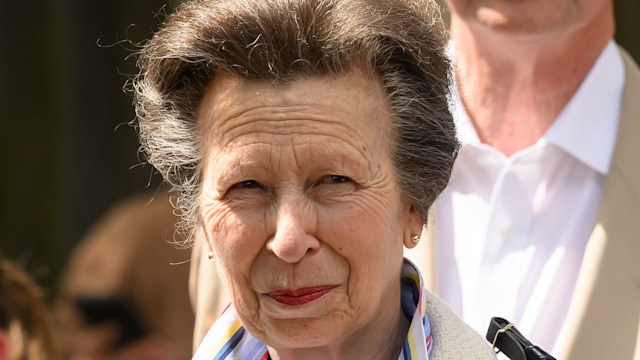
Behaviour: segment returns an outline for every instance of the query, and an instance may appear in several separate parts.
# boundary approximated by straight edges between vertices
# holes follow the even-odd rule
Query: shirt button
[[[507,225],[505,225],[500,229],[499,234],[500,239],[505,243],[510,242],[513,238],[513,231],[511,226]]]

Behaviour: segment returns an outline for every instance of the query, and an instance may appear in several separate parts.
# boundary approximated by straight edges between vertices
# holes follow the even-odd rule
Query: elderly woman
[[[142,50],[139,60],[141,72],[134,83],[140,136],[146,157],[181,194],[177,202],[192,238],[203,238],[231,297],[231,306],[219,317],[196,352],[195,359],[480,359],[495,358],[487,343],[457,319],[446,307],[423,289],[419,271],[403,257],[403,245],[410,248],[417,244],[431,204],[447,184],[458,145],[448,105],[449,72],[443,49],[446,41],[433,4],[427,1],[252,0],[230,1],[193,1],[179,8]]]

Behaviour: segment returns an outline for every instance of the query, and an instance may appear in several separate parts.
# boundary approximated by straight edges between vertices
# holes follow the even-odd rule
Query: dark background
[[[6,256],[25,267],[50,296],[71,249],[105,210],[116,202],[136,193],[157,188],[161,181],[148,165],[140,165],[135,130],[127,124],[134,116],[130,95],[121,90],[127,80],[135,71],[135,57],[130,56],[136,47],[120,41],[127,39],[134,43],[148,39],[167,13],[178,4],[180,0],[50,0],[20,1],[0,0],[0,117],[1,121],[0,150],[0,248]],[[617,40],[640,60],[640,2],[636,0],[616,0]]]

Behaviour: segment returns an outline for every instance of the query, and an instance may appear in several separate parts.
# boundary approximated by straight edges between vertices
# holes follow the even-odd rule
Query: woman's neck
[[[462,102],[473,123],[482,142],[492,146],[508,156],[533,144],[542,137],[572,97],[613,34],[613,25],[607,16],[601,16],[598,21],[562,34],[547,34],[536,37],[498,33],[490,29],[474,27],[453,16],[451,32],[455,45],[455,74]]]

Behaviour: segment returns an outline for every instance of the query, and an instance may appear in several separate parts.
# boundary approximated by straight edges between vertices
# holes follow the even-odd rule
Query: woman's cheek
[[[219,272],[224,278],[236,309],[252,321],[256,314],[258,301],[251,287],[249,274],[252,265],[260,251],[260,247],[256,240],[256,232],[253,228],[254,223],[243,217],[239,217],[237,213],[228,208],[222,208],[212,211],[208,228],[216,254],[216,259]]]
[[[265,245],[267,236],[264,224],[264,217],[259,214],[234,211],[228,208],[219,212],[213,220],[209,229],[217,257],[224,263],[226,267],[235,272],[248,272],[253,262]]]

